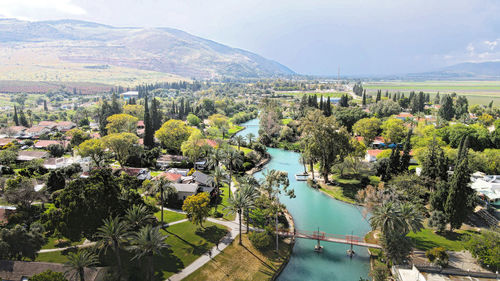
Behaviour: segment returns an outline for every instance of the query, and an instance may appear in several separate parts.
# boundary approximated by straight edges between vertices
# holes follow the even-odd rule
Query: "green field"
[[[378,90],[393,92],[398,92],[396,91],[407,93],[411,91],[423,91],[431,94],[431,99],[438,91],[441,94],[454,93],[467,96],[470,104],[487,104],[493,100],[495,105],[500,105],[500,81],[424,81],[420,82],[400,81],[387,81],[385,82],[372,82],[364,83],[363,86],[367,91],[369,93],[374,93]]]

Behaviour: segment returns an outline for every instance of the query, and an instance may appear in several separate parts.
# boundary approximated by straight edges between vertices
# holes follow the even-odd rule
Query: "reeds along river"
[[[348,204],[334,199],[313,188],[309,187],[306,182],[296,181],[294,175],[303,172],[303,167],[299,162],[299,153],[273,148],[267,148],[268,152],[272,156],[272,160],[267,164],[263,171],[256,173],[255,177],[260,179],[266,169],[274,169],[288,172],[290,187],[294,189],[296,198],[292,199],[285,197],[279,199],[284,203],[293,217],[297,229],[315,231],[320,227],[320,231],[333,234],[364,236],[370,229],[368,222],[363,216],[361,207]],[[360,277],[367,278],[369,271],[369,256],[366,248],[354,246],[356,254],[352,259],[345,253],[350,247],[349,245],[321,242],[324,247],[322,254],[315,252],[314,247],[317,242],[312,240],[297,239],[290,261],[277,280],[321,280],[358,281]],[[254,119],[242,124],[248,128],[238,133],[244,136],[250,132],[257,136],[258,130],[258,119]]]

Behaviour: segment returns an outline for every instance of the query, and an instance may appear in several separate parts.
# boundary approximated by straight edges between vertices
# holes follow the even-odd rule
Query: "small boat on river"
[[[307,180],[309,176],[309,174],[305,173],[301,174],[295,174],[295,179],[298,181],[307,181]]]

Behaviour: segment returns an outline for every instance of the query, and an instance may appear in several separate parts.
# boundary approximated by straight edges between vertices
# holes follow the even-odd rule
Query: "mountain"
[[[0,66],[8,64],[29,70],[34,67],[45,66],[49,76],[64,79],[64,73],[52,73],[50,68],[66,64],[76,68],[81,67],[97,69],[114,68],[118,73],[121,69],[146,71],[148,75],[169,74],[173,77],[200,78],[229,77],[268,77],[295,74],[292,70],[276,62],[247,51],[226,46],[210,40],[204,39],[176,29],[166,28],[117,27],[84,21],[69,20],[29,22],[15,19],[0,19]],[[4,77],[1,72],[9,68],[0,68],[0,80]]]
[[[471,62],[461,63],[449,66],[435,71],[420,73],[414,73],[406,75],[410,78],[427,79],[464,79],[468,80],[472,79],[489,80],[495,80],[500,78],[500,61],[491,61],[489,62],[485,62],[475,63]]]

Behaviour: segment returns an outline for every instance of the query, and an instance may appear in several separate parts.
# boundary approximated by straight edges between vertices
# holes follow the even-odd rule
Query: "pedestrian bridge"
[[[365,242],[362,238],[352,235],[345,235],[329,234],[324,232],[316,231],[309,231],[297,230],[294,232],[290,232],[283,230],[279,230],[278,233],[280,236],[306,239],[322,241],[336,243],[344,244],[353,245],[364,247],[380,249],[383,248],[379,245]]]

